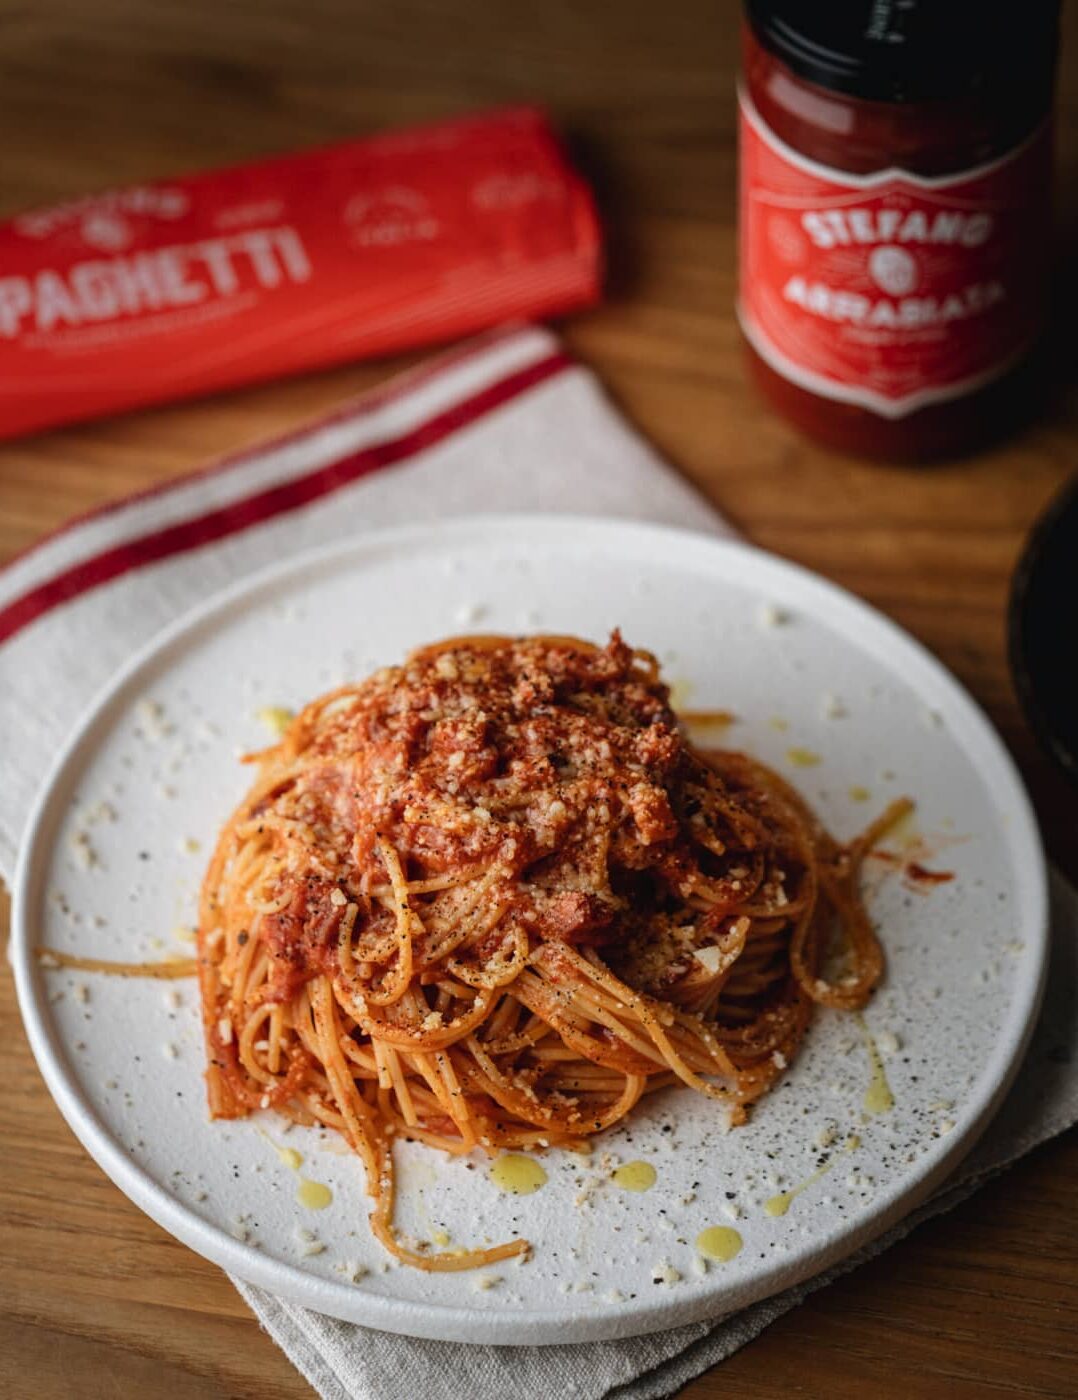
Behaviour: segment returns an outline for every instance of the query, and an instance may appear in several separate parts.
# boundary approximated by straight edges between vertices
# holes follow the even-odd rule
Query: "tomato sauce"
[[[810,436],[860,456],[916,460],[959,452],[1004,429],[1030,396],[1030,358],[1046,318],[1050,248],[1051,104],[1058,6],[1034,0],[1017,15],[1006,5],[980,8],[883,0],[807,7],[785,0],[747,0],[740,96],[740,316],[754,378],[773,406]]]

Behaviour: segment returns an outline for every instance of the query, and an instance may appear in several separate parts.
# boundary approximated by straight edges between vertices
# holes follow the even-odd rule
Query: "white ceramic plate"
[[[929,655],[882,617],[828,583],[746,546],[640,525],[529,517],[486,519],[381,534],[297,560],[243,584],[172,628],[110,687],[59,759],[32,817],[16,882],[14,954],[23,1015],[45,1080],[77,1136],[121,1189],[173,1235],[242,1278],[334,1316],[417,1336],[503,1344],[568,1342],[628,1335],[731,1311],[815,1273],[875,1237],[940,1183],[987,1123],[1020,1060],[1038,1005],[1046,954],[1045,866],[1027,799],[1001,742],[969,698]],[[420,1145],[398,1144],[401,1225],[415,1235],[467,1244],[523,1233],[535,1244],[531,1262],[494,1267],[487,1279],[390,1267],[369,1235],[362,1167],[335,1141],[295,1128],[286,1139],[304,1155],[303,1175],[332,1186],[333,1205],[316,1213],[298,1204],[296,1178],[272,1148],[283,1140],[277,1120],[209,1124],[204,1104],[197,992],[193,984],[135,981],[40,969],[35,944],[126,960],[185,950],[176,927],[193,923],[197,885],[217,828],[250,781],[236,754],[267,742],[260,706],[294,706],[330,686],[399,659],[413,645],[456,632],[549,630],[602,639],[613,626],[659,655],[684,707],[724,707],[740,717],[724,738],[786,771],[840,837],[851,835],[891,797],[907,792],[918,801],[917,827],[935,862],[956,876],[924,893],[874,863],[872,905],[888,953],[888,978],[867,1012],[897,1103],[888,1114],[864,1116],[870,1057],[852,1018],[822,1012],[791,1072],[742,1128],[723,1136],[712,1105],[684,1089],[657,1094],[600,1143],[590,1162],[560,1152],[547,1155],[548,1185],[528,1198],[499,1194],[482,1159],[449,1161]],[[738,1229],[744,1244],[736,1259],[702,1269],[693,1241],[712,1224]],[[609,1179],[613,1161],[651,1160],[659,1180],[646,1194],[622,1192]],[[811,1175],[830,1134],[832,1169],[775,1218],[763,1202]],[[793,766],[792,748],[819,756],[815,766]]]

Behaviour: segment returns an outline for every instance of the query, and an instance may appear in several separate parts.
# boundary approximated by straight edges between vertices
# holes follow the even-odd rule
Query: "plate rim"
[[[989,717],[963,684],[919,641],[875,607],[818,573],[737,538],[633,519],[551,513],[491,513],[369,531],[353,539],[307,549],[244,576],[191,607],[141,645],[96,694],[58,752],[38,791],[22,835],[13,883],[11,953],[20,1013],[37,1065],[53,1099],[83,1147],[117,1187],[169,1234],[246,1283],[340,1319],[411,1337],[496,1345],[550,1345],[636,1336],[732,1312],[813,1277],[855,1253],[917,1207],[973,1147],[1002,1102],[1021,1063],[1037,1020],[1046,977],[1049,933],[1047,867],[1034,810],[1018,768]],[[983,1087],[964,1130],[934,1143],[919,1161],[915,1182],[895,1181],[868,1220],[810,1248],[795,1269],[761,1286],[760,1277],[735,1289],[706,1289],[688,1303],[679,1298],[574,1314],[567,1339],[567,1309],[535,1309],[525,1314],[395,1298],[315,1277],[294,1265],[264,1255],[196,1215],[128,1155],[99,1118],[92,1101],[66,1069],[63,1048],[43,996],[41,970],[34,957],[29,905],[40,863],[52,852],[46,827],[53,799],[66,771],[137,676],[202,627],[292,576],[426,543],[440,548],[476,532],[505,539],[513,531],[548,532],[556,545],[572,533],[602,535],[616,542],[631,537],[658,545],[657,557],[689,562],[703,554],[750,556],[753,568],[813,593],[826,605],[825,619],[833,626],[843,613],[906,652],[936,690],[942,689],[963,712],[966,756],[974,736],[993,755],[997,777],[1011,789],[1006,843],[1016,860],[1025,854],[1027,908],[1019,922],[1028,938],[1036,937],[1036,965],[1007,1006],[1009,1039],[1000,1039],[976,1084]]]

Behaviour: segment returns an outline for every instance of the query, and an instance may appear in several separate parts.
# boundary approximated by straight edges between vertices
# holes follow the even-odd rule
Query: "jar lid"
[[[1010,606],[1009,629],[1010,658],[1015,685],[1026,716],[1048,753],[1071,779],[1078,783],[1078,669],[1074,664],[1074,640],[1078,632],[1078,478],[1051,505],[1033,530],[1013,579]]]
[[[1050,84],[1057,42],[1059,0],[1025,0],[1021,7],[998,0],[988,4],[975,0],[824,0],[746,0],[747,19],[760,42],[806,81],[864,99],[891,102],[910,102],[946,99],[999,85],[1009,101],[1016,90]]]

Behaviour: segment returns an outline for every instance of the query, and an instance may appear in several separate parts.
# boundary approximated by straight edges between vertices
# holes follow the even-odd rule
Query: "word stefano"
[[[924,210],[853,208],[808,211],[801,216],[801,225],[816,247],[828,249],[838,246],[885,244],[928,244],[970,248],[984,246],[993,230],[992,216],[984,212],[966,213],[942,210],[930,217]]]

